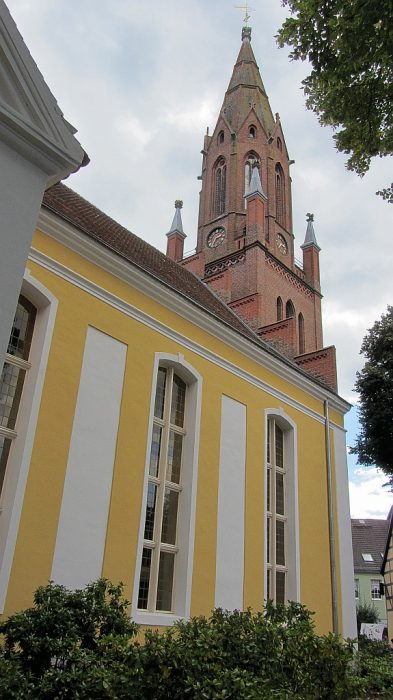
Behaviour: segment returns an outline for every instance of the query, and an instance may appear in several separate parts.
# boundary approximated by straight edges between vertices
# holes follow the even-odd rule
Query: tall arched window
[[[218,216],[225,212],[226,204],[226,164],[224,159],[220,159],[217,164],[214,172],[213,191],[213,203],[212,210],[213,216]]]
[[[192,551],[195,523],[195,495],[196,491],[201,382],[199,375],[185,361],[179,362],[177,357],[159,354],[152,401],[151,432],[148,448],[145,482],[145,498],[141,522],[139,551],[134,590],[133,615],[138,622],[145,624],[172,624],[176,615],[185,616],[189,614],[192,567]]]
[[[288,300],[286,304],[286,318],[290,318],[295,316],[295,311],[293,303],[291,300]]]
[[[2,490],[8,458],[12,442],[16,438],[17,418],[25,378],[30,366],[28,359],[36,314],[36,309],[25,297],[20,296],[5,359],[0,382],[0,495]]]
[[[298,524],[296,437],[296,426],[286,414],[281,410],[267,410],[266,439],[266,577],[265,597],[276,603],[285,603],[289,600],[299,600],[299,547]]]
[[[277,163],[275,170],[275,187],[276,209],[276,221],[285,227],[285,183],[284,174],[281,165]]]
[[[277,300],[277,321],[281,321],[283,317],[283,303],[281,297],[278,297]]]
[[[299,354],[303,354],[305,351],[305,343],[304,322],[304,318],[301,312],[298,317],[298,324],[299,346]]]

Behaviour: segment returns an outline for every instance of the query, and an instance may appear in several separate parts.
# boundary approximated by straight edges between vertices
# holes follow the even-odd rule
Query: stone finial
[[[307,217],[306,221],[309,222],[313,222],[314,220],[314,214],[310,213],[307,213],[306,216]]]
[[[183,206],[183,201],[181,200],[175,200],[175,204],[174,205],[176,209],[181,209]]]
[[[314,214],[308,212],[306,216],[307,216],[307,226],[305,238],[303,245],[300,247],[303,249],[311,245],[315,247],[320,252],[320,248],[317,242],[313,224],[314,220]]]
[[[247,39],[250,41],[251,41],[251,27],[249,26],[243,26],[242,31],[242,40]]]

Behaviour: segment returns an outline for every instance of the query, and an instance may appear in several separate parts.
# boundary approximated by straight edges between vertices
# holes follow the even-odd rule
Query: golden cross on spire
[[[243,20],[245,26],[247,26],[249,21],[251,17],[249,13],[255,9],[248,6],[248,2],[246,1],[244,5],[240,6],[235,6],[236,9],[238,9],[242,10],[245,14]]]

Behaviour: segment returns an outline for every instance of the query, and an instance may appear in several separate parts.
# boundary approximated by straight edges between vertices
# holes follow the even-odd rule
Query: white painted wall
[[[101,576],[111,492],[127,346],[89,326],[87,335],[72,434],[51,577],[54,581],[72,589],[81,588]]]
[[[218,505],[217,538],[215,606],[230,610],[243,609],[244,559],[245,482],[246,446],[246,406],[224,395],[222,400]]]

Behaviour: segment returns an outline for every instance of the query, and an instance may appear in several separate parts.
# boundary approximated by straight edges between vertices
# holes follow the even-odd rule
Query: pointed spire
[[[234,132],[238,132],[252,107],[259,118],[267,133],[273,132],[275,124],[272,112],[251,45],[251,27],[244,26],[242,32],[242,43],[222,107],[222,112]]]
[[[184,234],[181,215],[181,209],[184,203],[180,200],[175,200],[175,212],[172,223],[171,227],[167,235],[169,235],[175,232],[182,234],[185,238],[186,235]]]
[[[312,245],[316,247],[319,251],[321,250],[317,242],[313,224],[314,219],[314,215],[310,213],[307,213],[307,226],[305,238],[304,242],[301,247],[303,249],[307,247]]]

